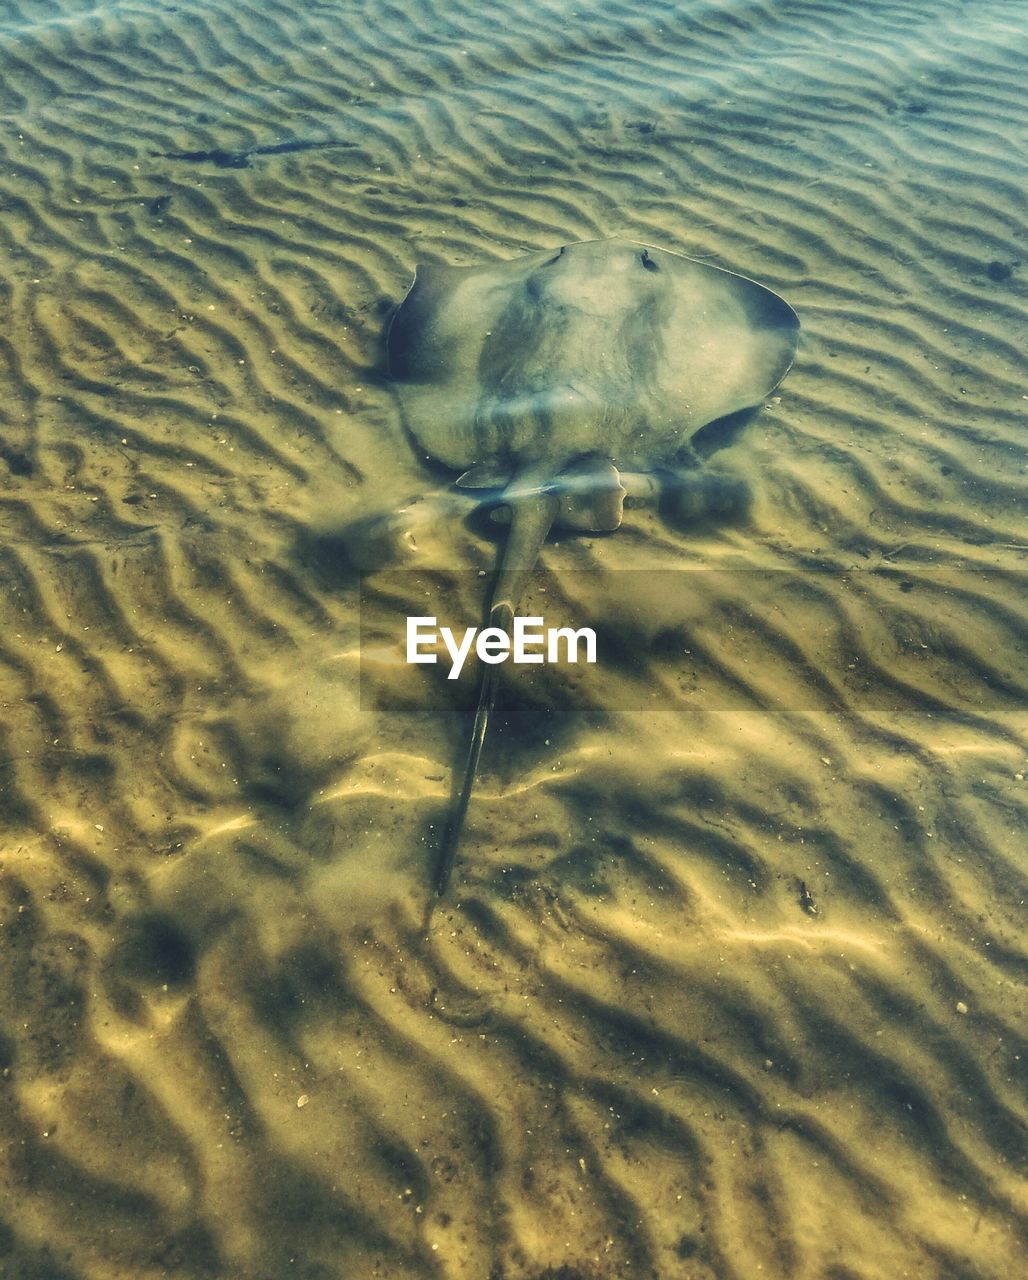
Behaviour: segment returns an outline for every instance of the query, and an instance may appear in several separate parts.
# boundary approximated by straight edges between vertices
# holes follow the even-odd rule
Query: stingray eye
[[[565,251],[565,247],[561,247],[554,257],[548,260],[544,265],[552,265],[559,261]]]
[[[659,266],[650,256],[647,249],[643,249],[640,255],[640,262],[648,271],[655,272],[660,270]]]

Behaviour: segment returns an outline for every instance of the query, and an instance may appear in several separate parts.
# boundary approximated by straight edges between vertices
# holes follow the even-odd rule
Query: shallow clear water
[[[0,1066],[0,1275],[24,1279],[133,1277],[749,1280],[1005,1279],[1019,1273],[1026,1245],[1024,1020],[1026,395],[1024,4],[416,4],[8,3],[0,17]],[[416,567],[358,576],[341,551],[341,530],[449,483],[412,445],[382,365],[383,329],[420,261],[470,265],[609,236],[658,245],[759,280],[789,300],[803,323],[796,365],[751,421],[700,440],[699,501],[677,522],[641,504],[614,534],[556,533],[528,599],[599,625],[601,661],[579,680],[506,678],[450,889],[426,922],[431,866],[467,724],[471,687],[397,657],[402,619],[416,611],[475,621],[499,545],[488,521],[446,517],[420,531]]]

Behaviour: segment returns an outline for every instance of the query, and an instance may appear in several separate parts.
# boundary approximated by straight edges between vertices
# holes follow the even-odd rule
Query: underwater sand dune
[[[1023,12],[1020,5],[787,3],[525,4],[84,3],[8,3],[0,20],[0,1061],[0,1272],[22,1280],[362,1278],[780,1280],[1007,1280],[1026,1249],[1025,1016],[1025,353]],[[561,536],[531,596],[597,619],[610,656],[580,688],[581,714],[544,712],[546,693],[510,680],[448,894],[423,928],[429,864],[465,725],[444,680],[360,653],[357,580],[316,535],[439,486],[405,434],[379,365],[381,330],[419,261],[478,262],[613,235],[654,243],[757,278],[790,301],[804,324],[798,364],[753,422],[699,442],[708,467],[748,492],[748,504],[676,528],[639,509],[613,539]],[[471,621],[495,543],[460,525],[425,538],[424,578],[370,580],[361,600],[366,636],[435,597]]]

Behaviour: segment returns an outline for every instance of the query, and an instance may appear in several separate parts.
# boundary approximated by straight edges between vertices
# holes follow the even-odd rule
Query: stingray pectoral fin
[[[570,514],[571,518],[578,518],[579,522],[576,527],[589,531],[602,532],[612,532],[618,529],[622,522],[626,490],[621,484],[616,471],[614,471],[614,483],[597,489],[587,504],[579,510],[573,510]]]
[[[509,468],[505,468],[494,463],[479,463],[470,468],[457,478],[454,483],[458,488],[467,489],[504,489],[512,479],[513,471]]]
[[[561,503],[556,522],[562,527],[585,532],[611,532],[619,528],[622,521],[625,493],[618,470],[610,459],[597,456],[590,456],[568,466],[560,474]]]
[[[559,504],[559,496],[549,492],[535,492],[511,503],[511,527],[493,589],[488,612],[488,626],[501,628],[510,635],[515,608],[556,516]],[[451,876],[499,683],[499,667],[485,664],[481,679],[473,725],[465,750],[464,764],[452,809],[440,843],[433,878],[434,890],[439,897],[445,893]]]
[[[658,474],[654,472],[621,472],[619,478],[625,492],[626,500],[629,504],[635,506],[644,505],[659,498],[661,491],[661,485]]]
[[[446,489],[425,495],[395,510],[365,516],[345,525],[338,535],[353,566],[364,573],[391,567],[409,560],[418,551],[417,534],[451,519],[464,517],[482,501],[471,494]]]
[[[578,532],[612,532],[619,528],[622,522],[626,490],[621,483],[618,470],[607,460],[589,459],[587,466],[567,468],[552,482],[544,487],[556,492],[559,500],[553,523],[555,527]],[[509,501],[491,511],[490,517],[495,523],[510,524],[514,501]]]
[[[340,537],[350,563],[358,570],[366,573],[390,567],[408,560],[417,550],[415,535],[418,519],[409,517],[409,512],[402,508],[395,511],[364,517],[349,524],[341,532]]]

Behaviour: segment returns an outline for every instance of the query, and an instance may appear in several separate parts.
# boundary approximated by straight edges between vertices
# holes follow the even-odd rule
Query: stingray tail
[[[538,491],[511,503],[511,526],[490,601],[487,626],[501,628],[510,636],[516,606],[557,513],[559,498],[552,492]],[[441,897],[447,889],[464,825],[490,717],[499,685],[499,666],[492,663],[483,666],[473,726],[467,744],[460,784],[439,848],[433,881],[436,894]]]

